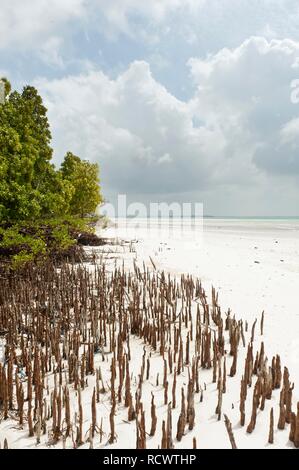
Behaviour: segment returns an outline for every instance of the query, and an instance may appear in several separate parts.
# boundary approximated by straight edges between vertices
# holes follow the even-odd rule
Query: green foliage
[[[7,97],[11,91],[11,85],[7,78],[3,77],[1,78],[0,79],[3,83],[4,81],[5,97]]]
[[[56,227],[53,229],[52,236],[55,242],[55,245],[60,247],[63,250],[65,250],[76,243],[76,241],[75,240],[70,238],[70,235],[67,227],[65,226],[59,226],[61,227]]]
[[[34,88],[26,86],[21,94],[15,91],[10,94],[4,105],[0,106],[0,166],[1,170],[0,193],[0,219],[11,221],[31,219],[42,216],[49,216],[58,212],[62,201],[67,201],[63,190],[63,186],[59,175],[51,164],[52,152],[50,145],[51,136],[45,108],[42,103],[42,99]]]
[[[87,161],[82,161],[79,157],[74,155],[70,152],[68,152],[61,166],[61,173],[64,180],[69,182],[74,189],[74,191],[70,200],[70,214],[83,217],[87,215],[95,212],[97,207],[102,201],[99,188],[99,169],[97,164],[93,164]]]
[[[24,250],[21,251],[13,256],[12,259],[12,268],[15,270],[22,268],[25,265],[34,261],[34,255]]]
[[[51,147],[51,134],[47,114],[47,110],[43,104],[42,99],[34,87],[26,86],[21,93],[14,91],[10,93],[10,82],[5,81],[7,93],[6,102],[0,106],[0,220],[14,222],[20,220],[33,220],[37,218],[47,218],[58,217],[66,214],[83,216],[94,212],[101,199],[98,175],[98,166],[82,160],[69,152],[62,165],[61,170],[57,171],[51,162],[53,151]]]
[[[32,253],[33,255],[37,255],[44,254],[46,250],[46,244],[42,238],[40,238],[37,232],[35,237],[24,233],[22,228],[17,226],[12,226],[7,229],[0,229],[0,234],[2,234],[2,239],[0,243],[0,248],[22,247],[22,249]]]
[[[68,250],[75,242],[75,235],[79,231],[86,231],[92,216],[102,200],[99,183],[99,169],[97,164],[92,164],[68,152],[59,170],[52,164],[51,132],[47,116],[47,111],[37,90],[31,86],[26,86],[21,93],[11,90],[11,86],[7,79],[2,79],[5,84],[6,103],[0,105],[0,257],[8,254],[16,265],[28,262],[47,255],[53,250]]]
[[[0,228],[0,251],[4,251],[6,256],[10,256],[13,267],[19,267],[20,265],[44,256],[47,251],[47,246],[45,240],[39,236],[38,230],[33,236],[28,234],[24,233],[24,229],[16,225],[6,229]]]
[[[49,256],[53,253],[57,256],[57,253],[63,254],[77,243],[78,235],[83,232],[85,233],[93,231],[90,225],[90,219],[79,219],[68,216],[64,218],[51,219],[28,222],[16,223],[8,227],[0,227],[0,257],[10,259],[13,267],[18,267],[28,262],[37,262]]]

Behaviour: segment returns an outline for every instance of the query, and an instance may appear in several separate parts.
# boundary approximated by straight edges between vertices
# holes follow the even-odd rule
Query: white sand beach
[[[245,319],[252,320],[264,310],[267,317],[267,332],[270,336],[272,348],[282,347],[280,324],[284,318],[283,338],[289,344],[285,352],[294,367],[299,363],[299,297],[296,293],[299,286],[299,219],[274,219],[270,220],[250,219],[207,219],[203,221],[175,221],[170,229],[166,220],[159,225],[157,221],[148,222],[144,219],[127,222],[123,219],[118,222],[118,228],[107,229],[107,236],[117,236],[121,238],[139,240],[135,245],[137,259],[151,265],[149,256],[151,256],[157,268],[176,274],[189,273],[200,278],[207,291],[212,285],[219,291],[220,303],[224,309],[231,308],[233,312]]]
[[[218,393],[216,383],[212,383],[210,370],[200,370],[200,382],[203,392],[202,403],[198,393],[195,397],[195,427],[177,443],[175,436],[180,406],[180,387],[187,387],[189,366],[178,376],[177,393],[177,405],[172,414],[175,448],[191,448],[195,436],[198,449],[231,448],[223,419],[225,413],[231,421],[237,448],[289,448],[294,446],[289,440],[289,424],[282,430],[278,430],[279,390],[274,390],[271,400],[266,400],[264,411],[258,410],[256,427],[251,435],[245,431],[251,415],[253,386],[249,388],[246,404],[246,426],[240,427],[240,383],[243,372],[247,345],[250,339],[252,325],[256,318],[260,324],[261,312],[265,311],[264,334],[260,335],[260,326],[256,328],[254,351],[258,351],[263,340],[270,366],[273,355],[281,355],[282,367],[288,366],[291,382],[295,382],[293,397],[293,411],[299,398],[299,298],[297,294],[299,283],[299,220],[248,220],[204,219],[203,227],[198,220],[193,227],[188,223],[181,227],[175,220],[170,234],[166,223],[159,227],[154,221],[148,229],[146,220],[135,221],[128,226],[124,220],[119,221],[118,227],[111,227],[105,231],[105,236],[125,240],[125,244],[107,245],[96,251],[104,252],[107,268],[124,263],[127,270],[132,269],[135,261],[142,269],[143,263],[153,272],[165,270],[178,279],[180,274],[187,273],[199,278],[210,299],[212,285],[219,293],[219,304],[223,313],[231,309],[234,316],[248,322],[249,328],[245,335],[246,347],[239,345],[237,373],[234,377],[227,376],[227,392],[223,395],[222,420],[218,421],[215,411]],[[151,361],[150,378],[143,383],[142,395],[147,433],[150,427],[150,409],[151,393],[154,392],[158,415],[157,431],[154,437],[147,437],[146,448],[158,448],[161,444],[161,426],[167,415],[167,407],[164,402],[163,375],[163,358],[137,337],[130,336],[131,352],[130,370],[132,377],[132,388],[136,389],[144,351]],[[97,406],[97,416],[102,422],[104,433],[103,440],[97,434],[92,444],[94,448],[136,448],[136,434],[135,423],[127,421],[127,410],[121,403],[117,408],[115,418],[117,441],[108,445],[110,397],[106,392]],[[0,422],[0,442],[6,437],[11,448],[51,447],[51,440],[48,435],[41,436],[41,441],[37,446],[34,438],[29,438],[26,426],[21,430],[13,419]],[[96,378],[89,375],[88,384],[82,392],[85,436],[87,436],[91,417],[91,397]],[[109,391],[111,355],[107,354],[105,361],[99,356],[95,356],[95,365],[101,367],[104,383]],[[270,407],[274,407],[274,444],[268,444]],[[72,410],[75,414],[77,404],[76,391],[70,390]],[[170,396],[173,382],[173,374],[168,373]],[[227,355],[227,371],[231,366],[232,358]],[[64,447],[72,447],[72,441],[68,439]],[[53,377],[49,377],[49,388],[53,387]],[[89,448],[87,439],[81,448]],[[62,448],[62,441],[54,445]],[[157,385],[157,373],[160,378]]]
[[[287,353],[294,366],[299,365],[299,296],[295,293],[299,285],[299,219],[274,219],[270,220],[250,219],[206,219],[202,222],[174,222],[169,230],[166,220],[159,225],[157,221],[149,222],[144,219],[127,222],[122,218],[117,227],[108,229],[106,235],[122,239],[135,240],[136,258],[139,262],[143,261],[150,266],[152,258],[157,268],[174,274],[189,273],[201,279],[207,291],[212,285],[219,291],[220,303],[224,309],[230,308],[237,315],[245,319],[252,320],[264,310],[268,320],[268,331],[274,349],[281,345],[281,332],[279,326],[284,317],[284,337],[288,343]]]
[[[296,386],[299,381],[299,297],[297,293],[299,285],[299,219],[221,219],[207,218],[202,221],[174,221],[170,230],[166,222],[151,221],[149,229],[145,219],[128,222],[124,220],[118,221],[117,228],[110,229],[111,235],[139,240],[136,244],[136,255],[139,262],[144,261],[149,266],[153,265],[148,257],[152,257],[157,269],[164,270],[173,274],[189,273],[200,278],[207,292],[214,286],[219,293],[219,303],[224,310],[230,308],[237,318],[241,318],[251,323],[265,311],[265,328],[264,339],[268,355],[280,354],[283,362],[290,370],[291,378],[295,383],[294,399],[299,400],[299,390]],[[212,447],[221,445],[221,437],[218,442],[205,440],[205,446]],[[243,445],[253,446],[252,436],[247,443],[244,435]],[[256,446],[260,447],[263,442],[257,439]],[[281,447],[285,446],[282,438]]]

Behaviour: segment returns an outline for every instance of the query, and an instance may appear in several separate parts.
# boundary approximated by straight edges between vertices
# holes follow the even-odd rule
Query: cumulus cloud
[[[133,36],[140,19],[147,20],[147,27],[143,24],[138,30],[146,36],[146,29],[151,25],[162,23],[171,13],[179,11],[192,12],[197,11],[207,0],[153,0],[149,2],[137,0],[54,0],[49,1],[45,0],[2,0],[0,11],[0,50],[9,47],[38,48],[39,42],[49,40],[52,36],[57,37],[58,33],[65,36],[67,26],[73,23],[73,30],[67,32],[72,35],[76,30],[76,22],[80,23],[82,28],[93,25],[97,29],[101,28],[105,34],[116,37],[120,34]]]
[[[206,4],[206,0],[151,0],[150,2],[137,0],[109,0],[109,3],[105,0],[90,0],[89,5],[97,15],[100,10],[101,14],[97,19],[102,19],[101,25],[104,26],[107,34],[115,37],[120,34],[125,34],[131,36],[135,36],[136,32],[141,36],[143,31],[143,37],[149,39],[152,35],[148,36],[145,31],[144,24],[140,25],[140,20],[147,20],[146,28],[150,30],[155,28],[163,23],[167,19],[169,22],[169,16],[175,13],[193,14],[198,11]]]
[[[293,36],[298,37],[298,21],[299,13],[296,0],[271,0],[263,2],[256,0],[155,0],[148,1],[134,0],[51,0],[2,0],[0,11],[0,49],[14,49],[36,51],[37,55],[42,44],[58,37],[75,43],[78,33],[99,33],[104,37],[116,40],[121,36],[126,36],[140,43],[155,46],[162,40],[166,49],[179,39],[186,47],[203,45],[213,51],[222,44],[236,44],[252,34],[259,34],[269,38],[287,35],[287,32],[292,32]],[[159,55],[155,49],[154,54]]]
[[[41,45],[39,52],[39,56],[43,62],[50,66],[60,68],[64,68],[64,61],[60,53],[60,51],[63,42],[61,37],[51,36]]]
[[[299,55],[299,43],[288,39],[267,41],[264,37],[252,37],[233,50],[225,49],[216,54],[204,60],[195,58],[189,60],[192,77],[198,88],[193,101],[194,112],[205,115],[212,122],[217,122],[226,128],[225,133],[232,136],[232,158],[241,159],[235,152],[245,154],[237,143],[241,143],[245,149],[251,149],[248,155],[250,168],[256,167],[271,172],[283,169],[284,173],[292,174],[297,167],[294,163],[294,158],[287,157],[293,149],[288,144],[287,138],[294,134],[296,127],[293,121],[293,117],[299,110],[291,101],[291,82],[296,76],[295,64]]]
[[[293,144],[297,146],[299,142],[299,116],[298,118],[294,118],[287,122],[282,128],[280,133],[281,141],[284,144]]]
[[[268,194],[270,202],[272,195],[278,205],[279,188],[286,188],[284,199],[290,193],[298,195],[299,160],[297,154],[299,128],[297,114],[299,110],[290,100],[291,89],[290,84],[296,73],[296,60],[299,53],[299,43],[289,40],[268,40],[258,37],[251,37],[235,49],[224,49],[206,58],[193,58],[189,60],[190,74],[195,87],[194,97],[186,102],[177,99],[153,77],[148,62],[136,60],[113,80],[100,70],[94,69],[85,74],[53,80],[40,79],[36,83],[48,105],[56,149],[55,158],[59,161],[68,149],[100,163],[104,185],[110,191],[153,196],[157,194],[181,198],[207,197],[215,211],[216,198],[234,201],[236,206],[249,204],[270,209],[271,202],[262,205],[258,197]]]
[[[51,81],[41,80],[36,84],[46,99],[53,128],[57,159],[61,157],[70,146],[76,152],[85,157],[101,163],[103,178],[107,185],[119,191],[127,192],[129,188],[142,192],[159,192],[164,193],[191,190],[205,185],[212,168],[221,153],[224,142],[220,134],[216,140],[217,132],[203,127],[195,128],[192,121],[192,116],[188,104],[177,99],[152,77],[149,66],[145,61],[133,62],[128,69],[114,80],[110,80],[106,75],[98,71],[91,71],[86,75]]]
[[[84,4],[84,0],[51,0],[51,2],[44,0],[1,0],[0,15],[0,50],[8,47],[29,48],[37,47],[40,45],[36,41],[43,41],[57,31],[61,27],[72,20],[80,18],[85,15]]]

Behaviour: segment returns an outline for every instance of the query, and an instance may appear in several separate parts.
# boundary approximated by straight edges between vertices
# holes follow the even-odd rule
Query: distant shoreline
[[[231,220],[270,220],[268,221],[275,220],[299,220],[299,216],[224,216],[208,215],[204,215],[202,219]],[[185,216],[179,217],[165,216],[161,215],[157,217],[146,216],[148,217],[130,216],[126,216],[115,217],[115,219],[175,219],[173,220],[182,219],[199,219],[202,217],[192,215],[188,217],[183,217]]]

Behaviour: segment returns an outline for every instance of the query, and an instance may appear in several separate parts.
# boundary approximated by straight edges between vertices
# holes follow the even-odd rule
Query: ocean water
[[[203,236],[207,237],[209,233],[213,234],[222,233],[234,235],[242,234],[245,236],[247,234],[260,236],[299,236],[299,217],[228,217],[180,218],[118,218],[111,220],[110,227],[108,231],[110,237],[122,237],[128,239],[142,238],[143,240],[157,238],[162,240],[177,239],[189,240],[190,241],[195,240],[199,241]]]

